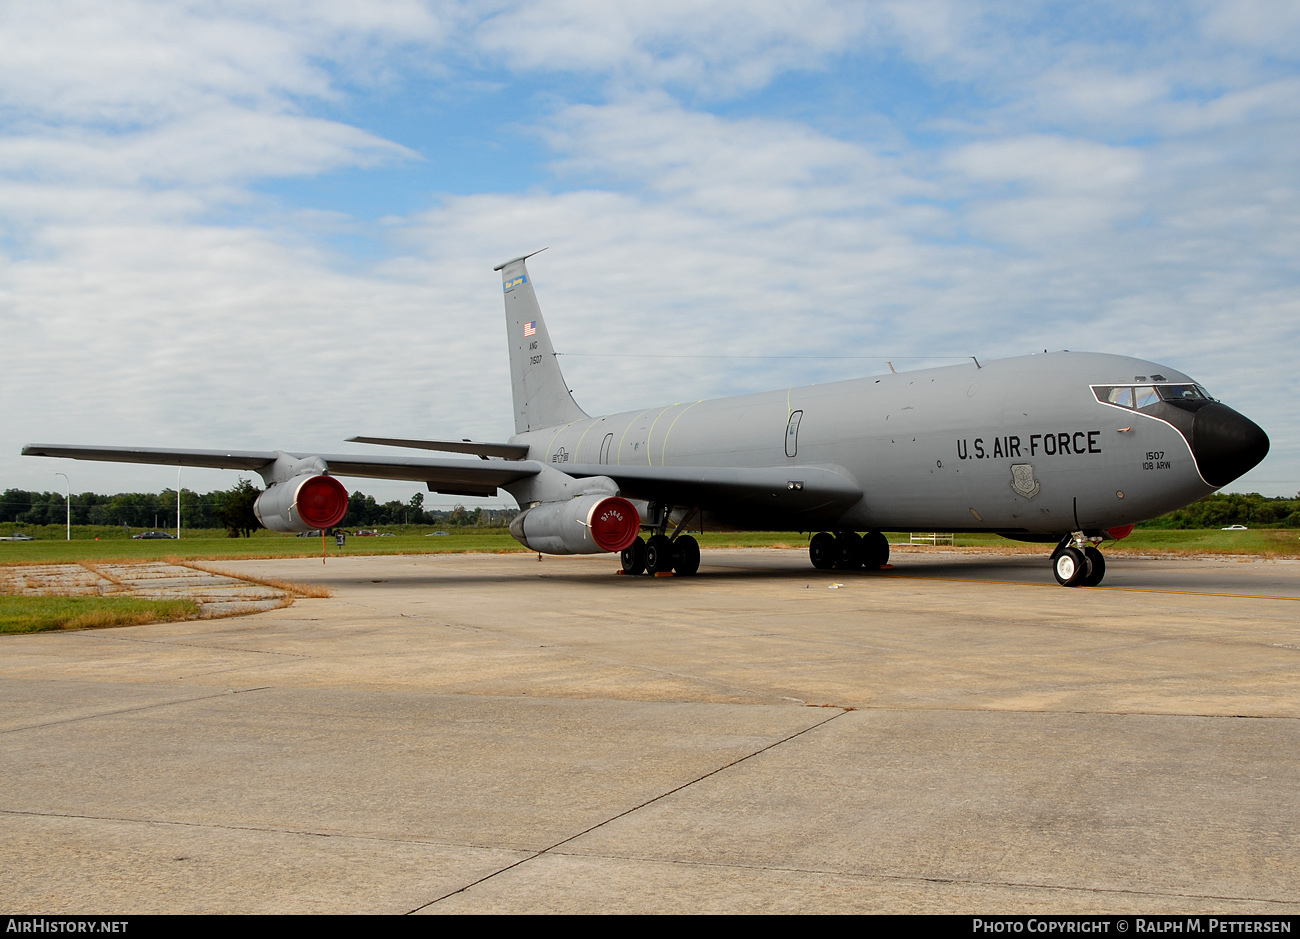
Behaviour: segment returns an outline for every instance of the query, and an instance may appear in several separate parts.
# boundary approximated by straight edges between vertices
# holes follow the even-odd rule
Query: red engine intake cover
[[[1130,535],[1133,531],[1135,527],[1132,523],[1121,527],[1107,529],[1106,532],[1110,537],[1116,540],[1120,540]]]
[[[640,519],[635,507],[627,500],[620,497],[609,497],[597,503],[589,513],[588,523],[593,539],[604,551],[618,552],[628,548],[637,538],[640,527]]]
[[[348,495],[345,488],[338,480],[326,475],[318,475],[312,477],[299,488],[296,498],[296,505],[300,518],[314,528],[323,530],[334,527],[342,521],[348,511]]]

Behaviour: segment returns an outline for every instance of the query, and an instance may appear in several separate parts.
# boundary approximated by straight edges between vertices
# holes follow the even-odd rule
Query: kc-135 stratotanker
[[[1098,585],[1106,568],[1098,543],[1127,536],[1134,523],[1179,508],[1233,481],[1262,461],[1269,449],[1268,436],[1254,422],[1214,399],[1192,378],[1167,366],[1119,355],[1061,352],[935,368],[589,417],[575,402],[563,377],[525,265],[528,254],[502,264],[516,434],[503,443],[376,437],[349,438],[355,442],[464,454],[475,458],[28,445],[24,455],[258,471],[267,486],[255,505],[261,523],[274,531],[296,532],[337,527],[346,515],[349,495],[335,475],[422,481],[434,492],[482,497],[506,490],[522,507],[509,529],[529,549],[554,555],[620,552],[624,572],[695,574],[701,561],[698,541],[688,532],[715,529],[808,532],[811,562],[816,569],[878,569],[889,560],[885,531],[993,532],[1018,540],[1053,543],[1052,572],[1065,586]]]

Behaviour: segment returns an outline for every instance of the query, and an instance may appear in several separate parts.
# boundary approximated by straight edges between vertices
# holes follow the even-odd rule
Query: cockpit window
[[[1135,397],[1135,404],[1136,408],[1140,409],[1155,403],[1160,399],[1154,387],[1150,386],[1140,386],[1134,389]]]
[[[1161,398],[1165,400],[1200,400],[1207,399],[1208,395],[1199,386],[1191,384],[1183,384],[1181,385],[1167,385],[1157,386],[1157,390]]]
[[[1214,400],[1202,386],[1195,384],[1165,383],[1161,384],[1130,386],[1091,386],[1097,401],[1123,407],[1141,409],[1162,400],[1171,402],[1190,401],[1210,401]]]

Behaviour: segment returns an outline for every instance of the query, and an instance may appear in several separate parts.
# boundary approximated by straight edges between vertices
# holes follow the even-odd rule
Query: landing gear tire
[[[651,575],[671,572],[674,566],[675,554],[673,543],[667,535],[661,534],[655,534],[648,540],[645,550],[645,571]]]
[[[1106,566],[1104,557],[1098,549],[1090,546],[1083,550],[1089,568],[1088,573],[1081,582],[1083,586],[1091,587],[1098,586],[1104,578]]]
[[[691,535],[681,535],[673,543],[676,558],[675,567],[676,574],[680,576],[691,576],[697,573],[700,563],[700,550],[697,540]]]
[[[880,532],[873,531],[868,533],[863,539],[862,549],[863,565],[868,569],[878,569],[883,567],[888,563],[889,551],[889,544],[886,537]]]
[[[638,575],[645,571],[646,563],[646,545],[644,540],[638,536],[630,546],[622,551],[620,556],[622,564],[622,569],[625,574]]]
[[[1060,585],[1070,587],[1080,586],[1088,575],[1089,571],[1088,559],[1082,551],[1072,547],[1066,547],[1055,552],[1053,558],[1053,574]]]
[[[854,570],[862,567],[863,561],[863,540],[856,532],[841,532],[836,537],[836,550],[835,568],[841,570]]]
[[[810,560],[815,568],[819,570],[829,570],[833,568],[837,557],[835,536],[827,532],[820,532],[812,537],[809,547]]]

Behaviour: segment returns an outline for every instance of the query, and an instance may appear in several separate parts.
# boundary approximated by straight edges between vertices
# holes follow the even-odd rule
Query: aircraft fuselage
[[[1198,467],[1190,435],[1158,415],[1098,400],[1097,387],[1152,385],[1155,375],[1165,384],[1195,384],[1181,372],[1140,359],[1104,354],[1063,352],[922,370],[703,401],[680,403],[591,418],[514,436],[510,442],[529,446],[528,457],[563,471],[571,467],[638,466],[789,467],[792,480],[800,467],[819,465],[854,480],[865,494],[856,505],[827,514],[800,512],[783,517],[768,506],[750,505],[708,514],[718,523],[741,528],[792,529],[992,531],[1047,535],[1078,530],[1105,530],[1162,514],[1215,491]]]

